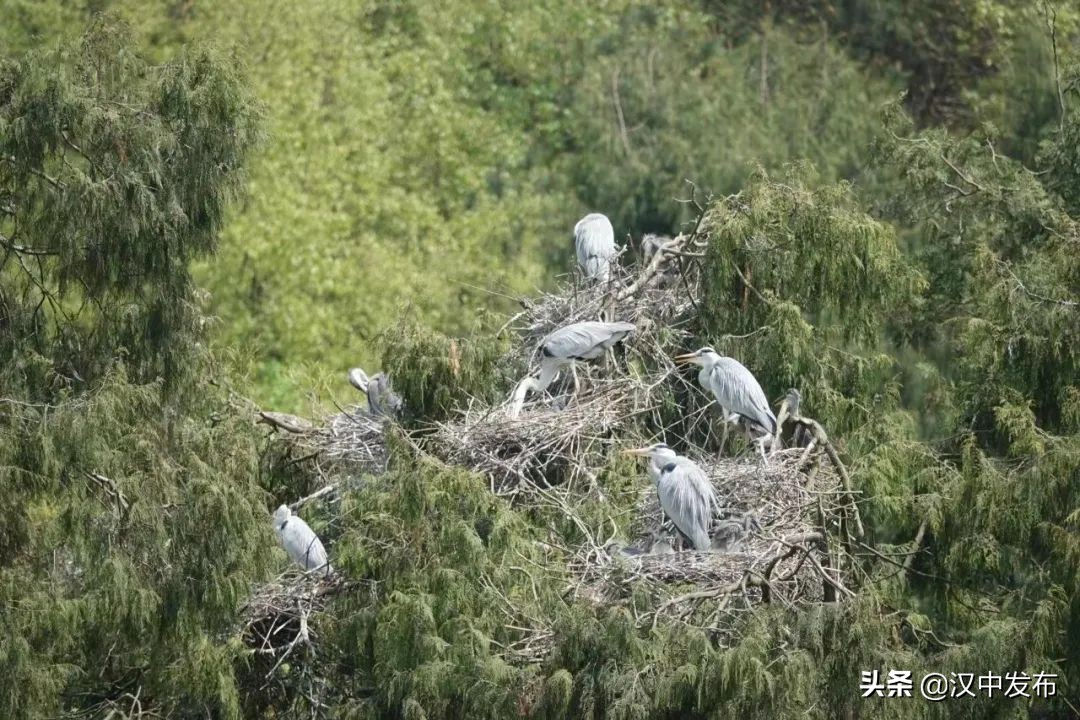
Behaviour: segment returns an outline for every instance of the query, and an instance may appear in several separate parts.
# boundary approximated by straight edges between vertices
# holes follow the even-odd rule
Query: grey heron
[[[794,428],[792,438],[792,447],[806,447],[813,438],[813,434],[807,425],[802,421],[801,410],[801,393],[795,388],[790,388],[782,404],[781,417],[790,417],[794,422]]]
[[[658,532],[653,532],[650,536],[628,545],[612,541],[608,546],[612,554],[617,553],[625,558],[635,558],[639,559],[651,555],[670,554],[674,552],[670,538],[662,535]]]
[[[289,507],[283,504],[275,512],[273,516],[274,529],[283,547],[291,559],[308,571],[325,568],[325,572],[328,576],[333,571],[328,562],[326,552],[319,538],[306,522],[298,516],[293,515]]]
[[[585,275],[588,279],[606,282],[610,277],[610,266],[618,254],[615,242],[612,224],[605,215],[598,213],[590,213],[577,222],[574,228],[575,246],[578,263]]]
[[[678,455],[664,443],[658,443],[647,447],[623,450],[625,454],[648,457],[650,461],[648,473],[654,480],[659,501],[665,514],[685,537],[689,538],[697,550],[706,550],[711,547],[709,532],[712,516],[719,503],[712,485],[704,471],[691,459]]]
[[[368,401],[368,408],[371,415],[378,417],[387,417],[399,415],[402,405],[402,400],[393,390],[389,377],[384,373],[379,373],[369,378],[361,368],[353,368],[348,374],[349,383],[366,394]]]
[[[640,244],[642,264],[647,267],[656,259],[656,255],[668,244],[672,242],[673,238],[667,235],[645,234],[642,238]],[[658,287],[666,287],[677,281],[679,273],[678,263],[656,268]]]
[[[554,381],[561,369],[569,365],[572,369],[576,360],[592,360],[599,357],[636,329],[632,323],[586,321],[565,326],[554,331],[541,341],[540,348],[542,354],[539,377],[527,377],[519,382],[513,394],[507,414],[511,419],[517,419],[523,406],[526,395],[529,391],[542,392]]]
[[[757,430],[759,434],[771,436],[775,433],[777,425],[775,416],[770,408],[764,392],[753,374],[737,360],[719,355],[713,348],[706,346],[694,352],[676,356],[676,362],[700,366],[698,378],[702,387],[712,394],[721,408],[725,423],[721,445],[721,453],[726,443],[728,424],[744,421],[748,424],[748,431]],[[756,442],[763,461],[767,465],[764,449],[764,438]]]

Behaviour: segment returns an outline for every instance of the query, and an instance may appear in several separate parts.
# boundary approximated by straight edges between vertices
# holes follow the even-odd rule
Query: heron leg
[[[571,367],[573,383],[574,387],[574,396],[576,397],[580,392],[580,383],[576,369],[576,363],[571,363]]]
[[[766,454],[764,449],[765,441],[765,436],[755,442],[756,445],[763,463],[764,467],[768,467],[768,462]]]
[[[729,424],[725,417],[722,424],[722,432],[720,444],[718,452],[718,458],[722,457],[727,441],[729,429]]]

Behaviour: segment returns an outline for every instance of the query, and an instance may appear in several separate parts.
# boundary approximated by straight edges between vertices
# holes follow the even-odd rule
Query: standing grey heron
[[[623,450],[625,454],[648,457],[650,461],[647,472],[654,481],[661,507],[665,514],[685,537],[689,538],[697,550],[708,550],[711,546],[709,530],[714,510],[718,508],[719,502],[712,485],[704,471],[691,459],[678,455],[663,442],[646,447]]]
[[[389,417],[399,415],[402,405],[402,400],[393,390],[389,377],[384,373],[378,373],[370,378],[366,374],[361,368],[354,368],[348,372],[349,383],[366,394],[368,401],[368,408],[371,415],[378,417]]]
[[[305,521],[292,513],[289,507],[283,504],[275,512],[273,516],[274,529],[283,547],[291,559],[308,571],[325,568],[326,575],[331,574],[332,569],[328,562],[327,554],[319,538]]]
[[[587,278],[606,283],[610,277],[610,266],[618,254],[615,242],[612,224],[605,215],[598,213],[590,213],[577,222],[574,228],[575,246],[578,263]]]
[[[698,378],[701,385],[706,391],[711,392],[720,406],[724,421],[720,453],[726,444],[729,423],[747,422],[748,437],[754,429],[762,436],[756,443],[763,462],[768,465],[764,450],[764,435],[773,436],[777,426],[776,419],[769,405],[764,392],[753,374],[737,360],[719,355],[710,347],[706,346],[692,353],[675,356],[676,362],[700,366]]]
[[[526,395],[529,391],[542,392],[553,382],[562,368],[569,365],[573,371],[575,360],[595,360],[636,329],[632,323],[587,321],[571,324],[555,330],[541,341],[540,348],[542,355],[538,378],[527,377],[519,382],[514,392],[507,414],[511,419],[517,419],[523,406]],[[577,379],[575,371],[575,391],[577,388]]]

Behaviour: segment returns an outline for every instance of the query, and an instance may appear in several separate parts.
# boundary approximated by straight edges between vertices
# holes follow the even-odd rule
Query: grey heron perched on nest
[[[576,360],[592,360],[598,358],[636,329],[634,324],[625,322],[608,322],[586,321],[565,326],[554,331],[544,338],[540,344],[541,357],[539,377],[527,377],[519,382],[513,394],[507,416],[515,420],[519,415],[528,391],[542,392],[553,382],[562,368],[569,366],[573,372]],[[577,377],[575,372],[574,377],[576,390]]]
[[[619,254],[615,243],[613,226],[605,215],[598,213],[590,213],[577,222],[574,228],[575,246],[578,263],[587,278],[594,281],[607,282],[610,277],[610,266]]]
[[[291,559],[307,571],[316,570],[324,570],[327,575],[331,574],[332,569],[328,562],[327,554],[322,543],[316,534],[304,520],[293,514],[287,505],[280,505],[273,515],[274,529],[283,547]]]
[[[679,455],[663,442],[646,447],[624,450],[625,454],[649,458],[648,474],[654,481],[661,508],[682,535],[689,539],[697,551],[711,549],[709,530],[714,512],[720,505],[712,485],[704,471],[691,459]]]
[[[726,444],[729,423],[745,422],[748,436],[756,431],[759,436],[756,444],[763,461],[767,465],[764,447],[767,437],[771,439],[777,428],[777,422],[760,384],[749,370],[737,360],[719,355],[713,348],[706,346],[694,352],[676,356],[675,362],[700,366],[698,378],[702,387],[713,395],[720,406],[724,421],[720,453]]]
[[[378,417],[390,417],[399,415],[402,405],[402,398],[393,391],[390,379],[385,373],[378,373],[370,378],[366,374],[361,368],[353,368],[348,374],[349,383],[366,394],[368,401],[368,408],[371,415]]]

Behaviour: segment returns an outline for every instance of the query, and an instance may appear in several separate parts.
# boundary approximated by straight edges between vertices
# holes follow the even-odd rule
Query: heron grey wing
[[[708,526],[707,505],[688,476],[686,467],[679,462],[670,470],[665,469],[657,486],[657,491],[661,506],[665,513],[682,533],[692,540],[697,549],[706,549],[708,545]]]
[[[303,549],[303,565],[306,570],[310,570],[322,567],[327,564],[327,555],[320,539],[313,533]]]
[[[609,263],[616,253],[613,228],[608,218],[600,214],[589,214],[575,225],[575,247],[579,264],[590,278],[605,274]]]
[[[541,344],[545,354],[559,358],[575,358],[592,359],[599,356],[605,347],[620,339],[633,330],[635,326],[630,323],[608,323],[591,321],[572,324],[556,330],[546,337]]]
[[[370,380],[368,394],[369,408],[374,415],[390,415],[396,413],[401,407],[401,398],[393,390],[389,377],[383,373],[379,373]]]
[[[700,503],[703,509],[702,521],[707,528],[710,524],[712,515],[719,507],[719,500],[714,487],[704,470],[693,461],[688,458],[682,458],[685,464],[688,479],[692,484],[700,499]]]
[[[719,404],[730,411],[745,416],[771,433],[775,432],[776,421],[761,386],[751,372],[739,362],[731,358],[721,358],[710,374],[710,382],[711,388]]]
[[[326,552],[319,538],[306,522],[297,517],[293,516],[289,520],[281,534],[282,541],[287,553],[293,561],[308,570],[323,566],[327,561]]]

